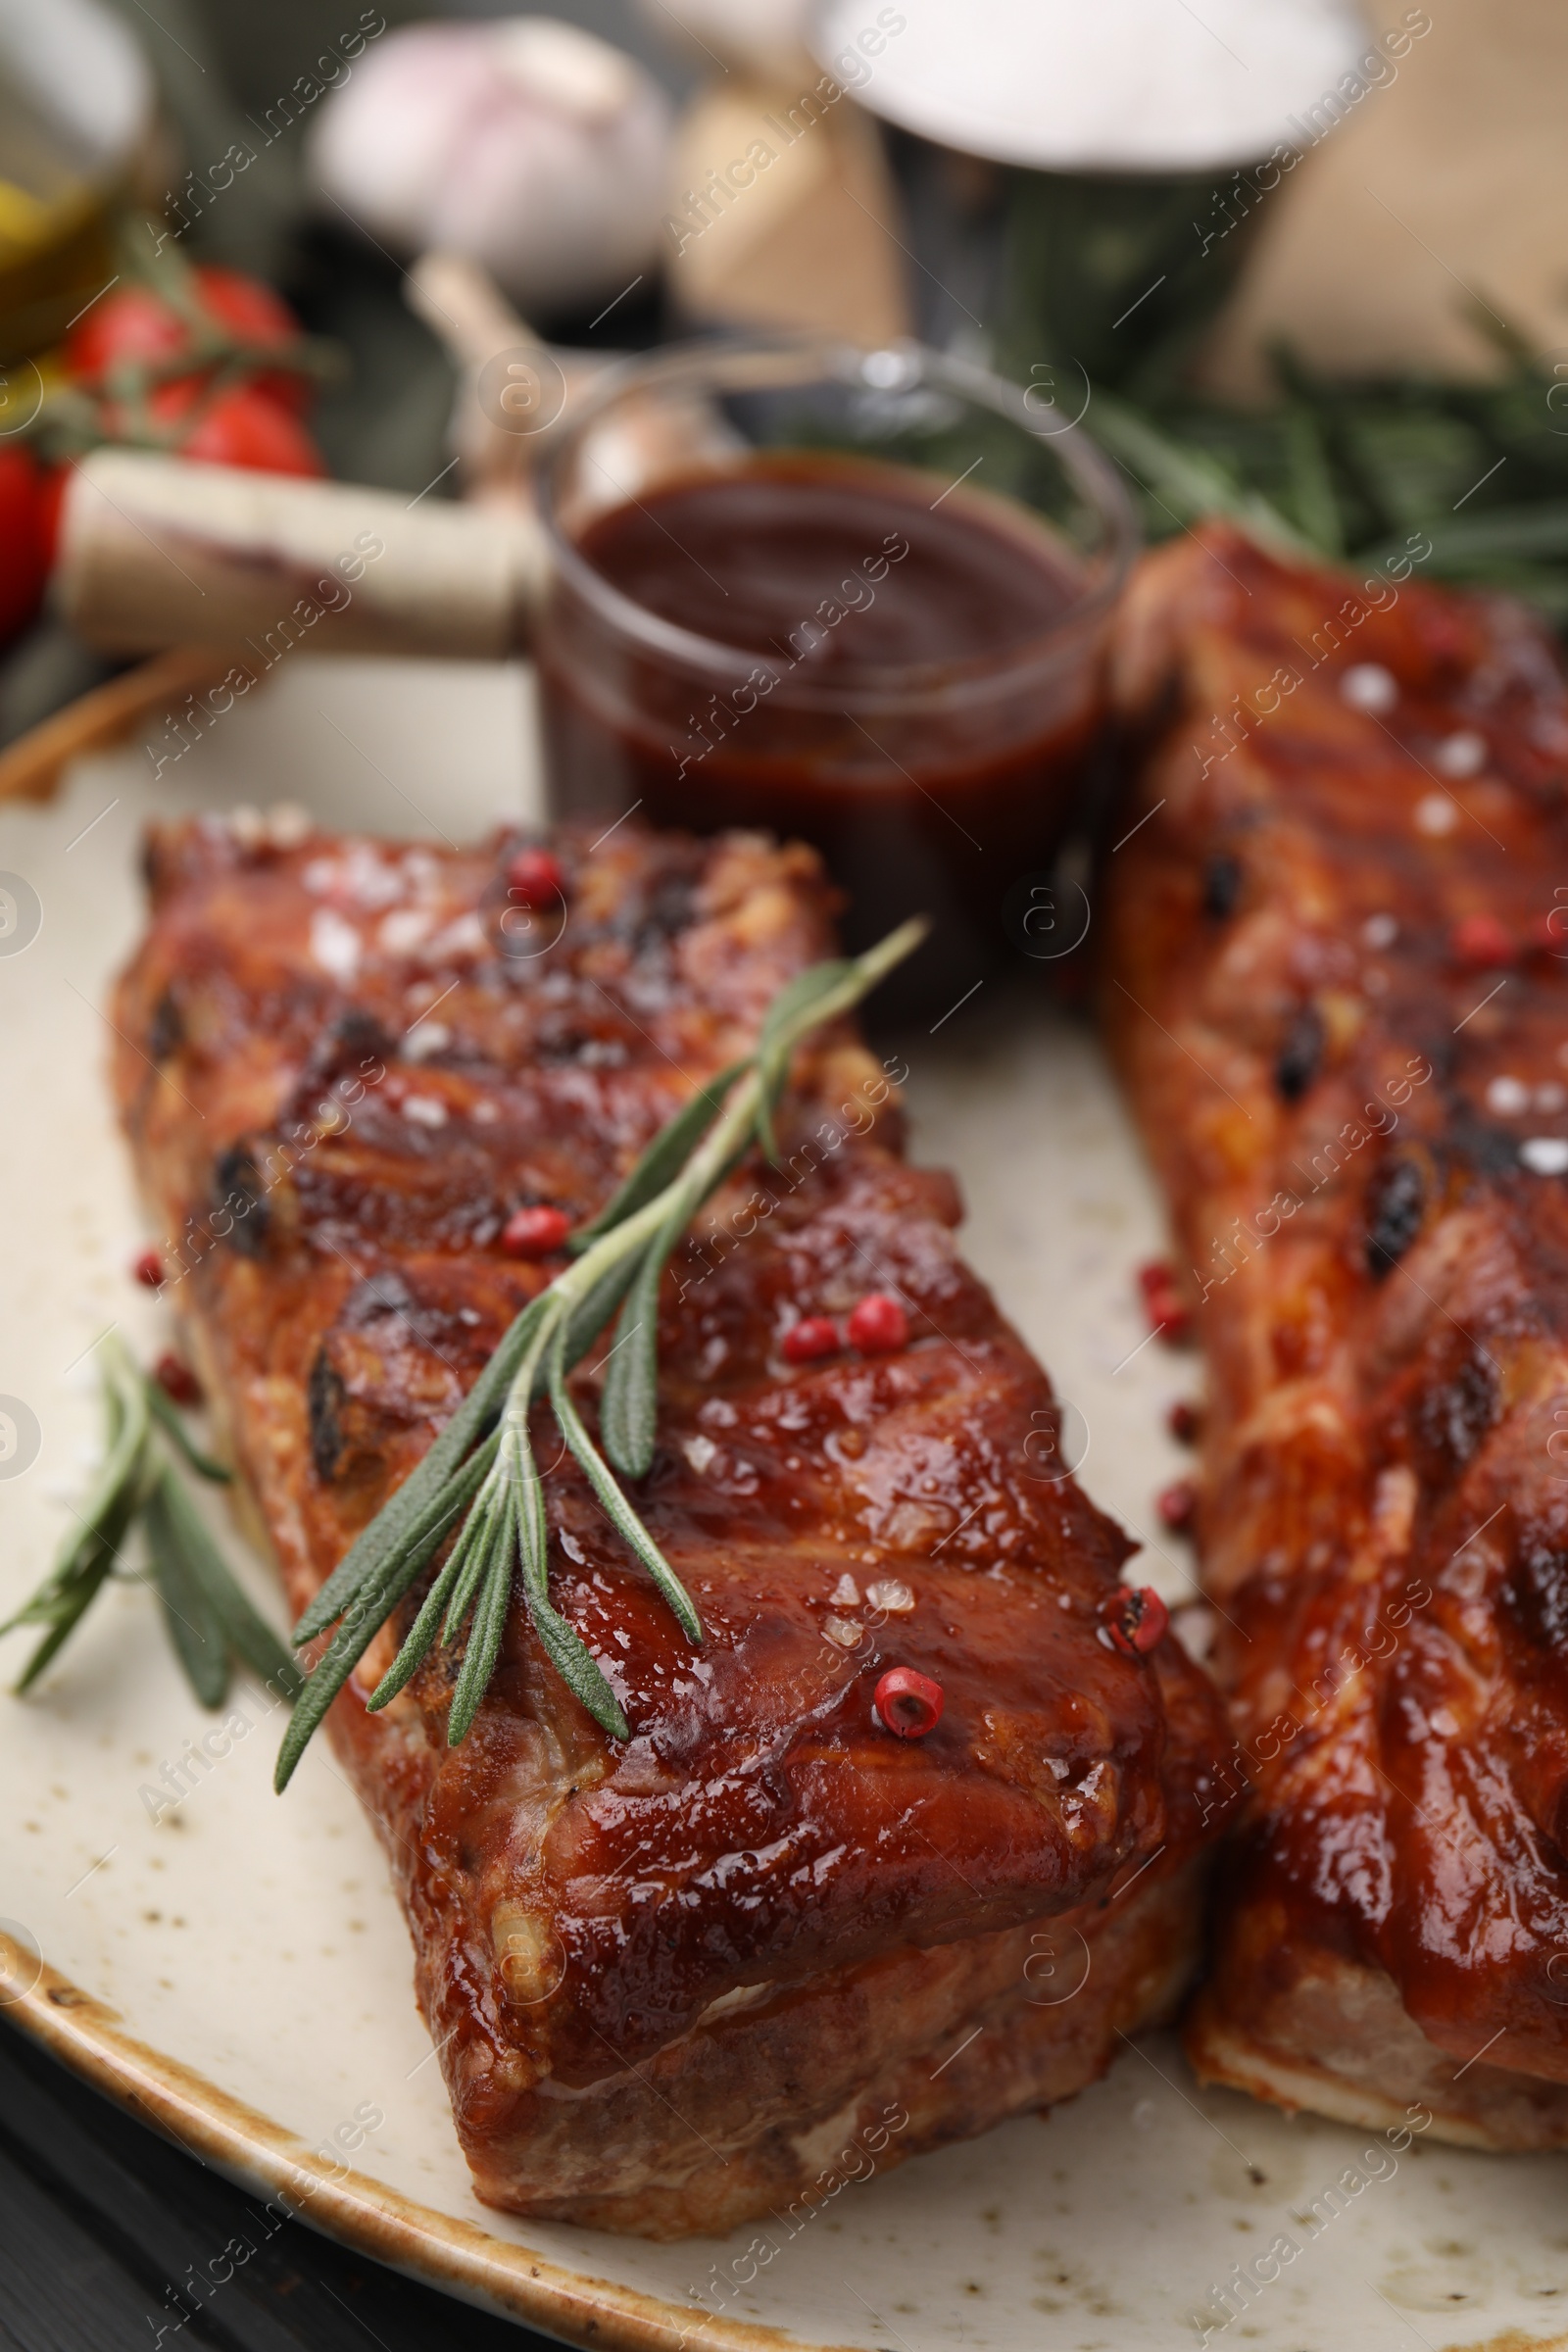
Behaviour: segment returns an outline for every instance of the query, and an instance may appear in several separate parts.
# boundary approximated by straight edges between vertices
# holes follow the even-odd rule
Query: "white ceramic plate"
[[[12,2018],[247,2185],[287,2195],[309,2220],[410,2271],[582,2344],[753,2352],[779,2342],[904,2352],[1144,2352],[1220,2336],[1218,2289],[1283,2235],[1298,2248],[1224,2331],[1228,2340],[1298,2352],[1561,2344],[1568,2318],[1568,2165],[1553,2157],[1488,2158],[1421,2142],[1365,2160],[1366,2136],[1198,2088],[1168,2037],[1132,2050],[1080,2101],[840,2192],[792,2238],[782,2224],[673,2247],[501,2217],[473,2200],[433,2053],[412,2000],[410,1944],[369,1828],[318,1740],[283,1800],[269,1786],[279,1720],[248,1687],[238,1696],[250,1727],[178,1806],[155,1819],[141,1791],[209,1726],[172,1665],[149,1591],[118,1587],[27,1704],[1,1696],[0,1991]],[[0,1394],[24,1442],[0,1467],[0,1616],[36,1582],[80,1494],[96,1442],[91,1348],[117,1323],[144,1349],[160,1341],[159,1310],[126,1277],[141,1235],[103,1082],[105,987],[141,927],[137,833],[151,810],[300,799],[326,824],[466,835],[535,803],[526,676],[502,670],[301,658],[157,779],[142,750],[81,763],[52,806],[0,808],[0,868],[28,884],[42,914],[36,937],[0,927],[0,1200],[6,1237]],[[1162,1413],[1197,1378],[1192,1360],[1141,1341],[1130,1269],[1159,1246],[1158,1207],[1095,1047],[1026,991],[906,1042],[916,1154],[957,1167],[969,1200],[968,1249],[1082,1417],[1089,1491],[1147,1538],[1156,1490],[1180,1468]],[[1152,1546],[1139,1569],[1174,1599],[1190,1585],[1186,1556]],[[265,1569],[249,1562],[252,1588],[282,1623]]]

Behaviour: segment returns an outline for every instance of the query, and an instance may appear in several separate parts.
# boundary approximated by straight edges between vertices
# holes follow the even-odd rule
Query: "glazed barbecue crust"
[[[1237,1733],[1224,1809],[1232,1826],[1213,1972],[1191,2020],[1188,2044],[1201,2073],[1282,2101],[1371,2124],[1423,2101],[1447,2137],[1505,2148],[1568,2143],[1568,696],[1543,633],[1515,609],[1418,585],[1409,561],[1365,582],[1278,563],[1237,533],[1217,528],[1150,559],[1123,618],[1117,686],[1124,723],[1140,746],[1136,786],[1106,868],[1103,1002],[1110,1039],[1167,1195],[1208,1374],[1196,1525]]]
[[[1170,1636],[1147,1659],[1120,1653],[1105,1632],[1128,1544],[1071,1484],[1042,1473],[1054,1409],[1045,1378],[956,1251],[953,1182],[903,1162],[894,1083],[843,1023],[799,1057],[778,1169],[747,1164],[716,1200],[664,1285],[659,1452],[637,1505],[699,1607],[709,1638],[695,1650],[599,1510],[541,1408],[553,1596],[602,1664],[632,1725],[629,1742],[611,1740],[553,1673],[515,1600],[493,1685],[466,1742],[445,1744],[456,1652],[436,1650],[384,1713],[365,1710],[399,1629],[385,1629],[329,1715],[330,1738],[383,1836],[415,1938],[417,1987],[480,2195],[500,2205],[661,2235],[711,2230],[813,2194],[849,2146],[884,2164],[1083,2087],[1135,2027],[1171,2009],[1193,1961],[1200,1823],[1224,1741],[1217,1699]],[[554,1270],[506,1256],[498,1237],[512,1209],[535,1200],[589,1214],[691,1090],[748,1048],[776,988],[830,948],[828,897],[812,855],[741,835],[704,844],[618,827],[600,849],[564,833],[565,905],[534,914],[508,901],[506,840],[467,853],[318,835],[285,845],[211,821],[159,831],[149,847],[153,923],[118,993],[116,1087],[145,1191],[179,1270],[171,1291],[297,1612],[433,1439],[514,1315]],[[897,1291],[914,1327],[906,1349],[790,1367],[778,1343],[795,1314],[842,1314],[869,1290]],[[896,1663],[935,1676],[947,1695],[942,1724],[921,1741],[892,1738],[870,1704],[878,1673]],[[600,1372],[591,1361],[576,1384],[591,1419]],[[309,1802],[309,1765],[285,1802]]]

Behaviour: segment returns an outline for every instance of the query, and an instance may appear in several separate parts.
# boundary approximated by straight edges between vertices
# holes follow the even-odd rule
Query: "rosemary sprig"
[[[719,1073],[660,1132],[605,1209],[572,1238],[573,1262],[514,1319],[466,1400],[418,1465],[360,1537],[293,1630],[299,1645],[337,1626],[298,1698],[280,1749],[274,1786],[285,1788],[307,1743],[372,1640],[450,1536],[456,1538],[395,1657],[367,1703],[374,1711],[391,1702],[438,1639],[447,1646],[468,1626],[448,1717],[448,1743],[464,1740],[487,1689],[499,1650],[514,1570],[541,1645],[570,1689],[612,1737],[629,1738],[625,1716],[599,1665],[549,1598],[545,1503],[530,1429],[533,1404],[546,1396],[562,1436],[617,1534],[649,1572],[691,1642],[704,1641],[702,1618],[615,1478],[646,1475],[656,1440],[658,1299],[663,1270],[697,1212],[756,1142],[772,1157],[775,1114],[795,1046],[812,1030],[854,1005],[923,939],[926,925],[915,919],[859,957],[816,965],[784,988],[769,1008],[755,1053]],[[620,1307],[599,1413],[602,1453],[570,1394],[567,1376]]]
[[[1129,404],[1102,392],[1095,412],[1095,437],[1121,463],[1133,469],[1135,482],[1146,473],[1152,486],[1145,495],[1170,501],[1165,511],[1184,520],[1217,514],[1232,516],[1283,556],[1298,557],[1315,552],[1275,502],[1242,478],[1240,469],[1218,454],[1177,439]]]
[[[234,1663],[243,1663],[291,1698],[303,1681],[287,1651],[236,1584],[174,1467],[174,1453],[208,1480],[227,1482],[229,1471],[194,1446],[163,1388],[143,1375],[112,1333],[102,1343],[100,1359],[106,1415],[105,1463],[48,1576],[20,1610],[0,1627],[0,1635],[28,1624],[46,1629],[15,1688],[20,1694],[32,1687],[112,1577],[123,1573],[123,1548],[139,1521],[172,1643],[198,1700],[212,1709],[224,1703]]]
[[[1124,379],[1113,394],[1097,382],[1084,424],[1130,475],[1149,536],[1157,541],[1211,514],[1227,514],[1279,552],[1347,564],[1364,574],[1404,557],[1426,537],[1420,576],[1519,595],[1568,634],[1568,421],[1551,354],[1533,351],[1528,337],[1477,303],[1469,319],[1497,349],[1499,371],[1446,377],[1409,371],[1356,377],[1323,374],[1282,343],[1271,352],[1276,398],[1243,407],[1210,397],[1186,379],[1180,364],[1152,378]],[[955,475],[975,452],[944,451]]]

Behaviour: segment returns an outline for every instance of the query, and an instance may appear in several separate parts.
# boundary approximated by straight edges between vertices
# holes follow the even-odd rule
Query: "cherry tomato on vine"
[[[182,378],[155,389],[148,406],[154,424],[178,426],[174,445],[180,455],[192,461],[287,474],[319,477],[327,470],[319,452],[302,423],[256,383],[236,383],[207,402],[199,379]]]
[[[29,450],[20,445],[0,443],[0,644],[7,643],[28,626],[38,612],[48,576],[49,555],[44,474]]]

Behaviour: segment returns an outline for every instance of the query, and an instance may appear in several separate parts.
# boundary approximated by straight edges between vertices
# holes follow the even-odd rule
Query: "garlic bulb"
[[[373,237],[406,254],[439,246],[473,257],[523,307],[557,308],[618,292],[655,255],[669,172],[670,110],[659,86],[624,53],[565,23],[538,17],[413,25],[391,32],[358,63],[353,77],[330,96],[312,131],[312,174],[325,194]]]

